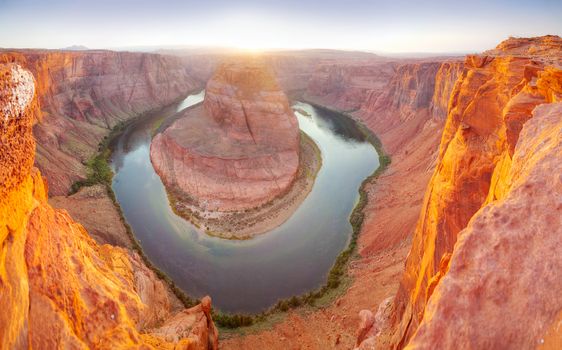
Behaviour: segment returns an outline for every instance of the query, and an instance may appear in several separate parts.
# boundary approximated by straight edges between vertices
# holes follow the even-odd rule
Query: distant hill
[[[61,50],[70,51],[80,51],[89,50],[89,48],[85,46],[81,45],[72,45],[72,46],[61,48]]]

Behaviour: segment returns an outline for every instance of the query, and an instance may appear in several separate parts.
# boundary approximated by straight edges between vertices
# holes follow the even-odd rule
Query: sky
[[[549,34],[562,35],[562,0],[465,0],[461,1],[431,0],[420,1],[390,0],[287,0],[281,1],[259,0],[183,0],[88,0],[0,0],[0,48],[61,48],[73,45],[82,45],[92,48],[118,49],[140,47],[170,47],[181,46],[204,47],[229,47],[253,50],[323,48],[395,53],[416,52],[457,53],[477,52],[494,47],[509,36],[535,36]]]

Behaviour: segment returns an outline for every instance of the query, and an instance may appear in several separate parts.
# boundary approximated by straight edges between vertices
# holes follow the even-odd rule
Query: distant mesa
[[[60,50],[67,51],[83,51],[90,50],[89,48],[83,45],[74,45],[66,47],[65,47]]]
[[[163,132],[154,137],[151,147],[151,159],[156,170],[172,193],[179,194],[193,205],[206,210],[223,212],[243,210],[259,207],[288,191],[298,175],[300,134],[297,120],[290,107],[288,99],[279,86],[272,72],[261,63],[252,62],[222,64],[207,84],[204,103],[186,111]]]

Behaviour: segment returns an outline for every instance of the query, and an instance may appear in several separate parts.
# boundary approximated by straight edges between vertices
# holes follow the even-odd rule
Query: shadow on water
[[[148,116],[130,125],[114,143],[112,161],[115,173],[112,187],[125,216],[149,259],[172,278],[177,285],[194,297],[211,295],[215,306],[226,312],[258,312],[272,306],[279,299],[304,293],[325,283],[327,274],[340,251],[345,248],[352,232],[348,219],[358,197],[358,190],[362,181],[378,167],[378,156],[373,146],[367,142],[355,122],[336,113],[317,109],[306,103],[298,102],[294,105],[312,116],[308,117],[296,112],[301,130],[311,136],[321,149],[323,162],[312,191],[291,217],[285,223],[269,232],[249,240],[233,241],[209,236],[174,214],[170,207],[163,184],[153,169],[149,155],[150,140],[156,124],[174,115],[178,111],[200,102],[205,94],[201,93],[190,96],[179,104]]]

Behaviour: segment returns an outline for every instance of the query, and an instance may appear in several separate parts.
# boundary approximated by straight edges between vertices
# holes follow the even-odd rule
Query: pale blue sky
[[[367,50],[387,52],[472,52],[494,47],[498,42],[510,36],[532,36],[548,34],[562,34],[562,0],[474,0],[470,1],[339,0],[306,1],[302,0],[269,1],[265,0],[207,0],[191,1],[169,0],[152,1],[142,0],[52,0],[48,1],[30,0],[0,0],[0,47],[34,47],[57,48],[78,44],[94,48],[106,48],[160,45],[221,46],[249,48],[323,48]]]

